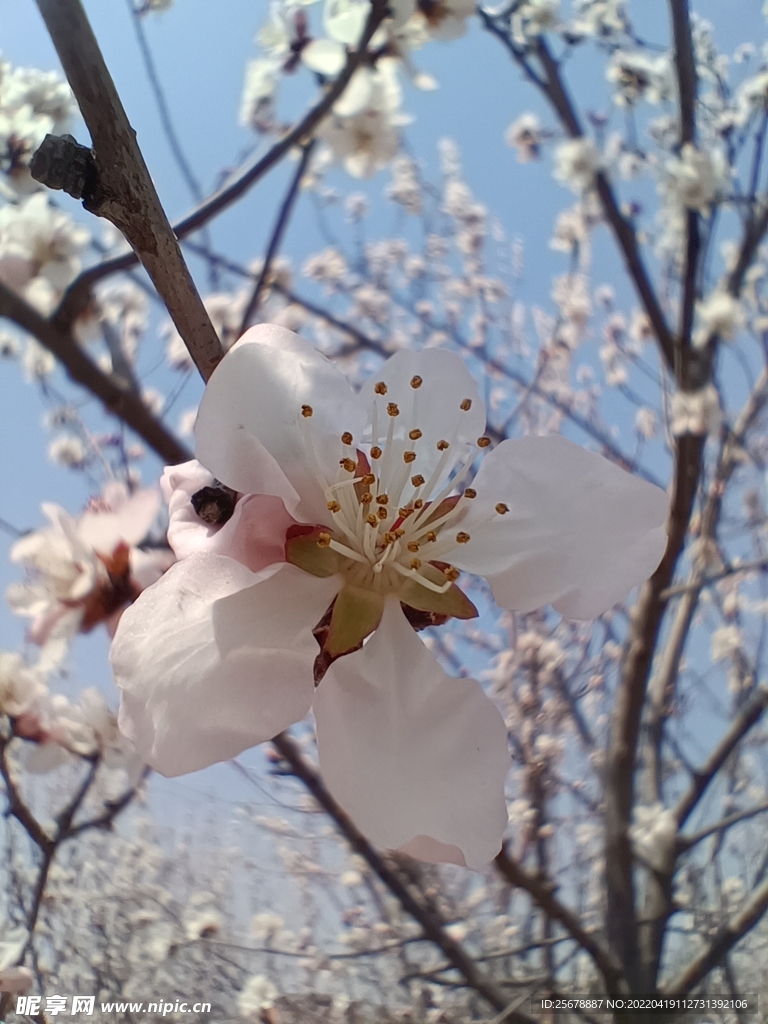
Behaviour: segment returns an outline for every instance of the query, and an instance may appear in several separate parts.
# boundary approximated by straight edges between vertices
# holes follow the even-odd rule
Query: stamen
[[[372,503],[373,499],[373,495],[369,491],[363,493],[360,499],[361,504],[368,505]]]
[[[422,437],[422,431],[416,428],[409,432],[409,439],[416,441]]]
[[[370,451],[371,458],[378,460],[377,459],[381,458],[382,454],[382,449],[377,446],[373,446]]]
[[[398,510],[398,514],[402,519],[406,519],[413,514],[414,510],[412,506],[401,506]]]
[[[376,478],[375,478],[374,474],[369,473],[360,478],[360,482],[365,486],[369,486],[375,483]]]
[[[403,461],[407,464],[412,464],[416,460],[417,456],[415,451],[405,451],[403,454]]]
[[[395,417],[399,416],[400,410],[396,403],[388,403],[387,408],[387,412],[390,417]]]
[[[326,548],[330,547],[331,539],[330,534],[322,532],[318,535],[317,546],[321,548]]]
[[[386,395],[388,390],[387,385],[383,381],[375,383],[374,389],[375,393],[379,395]]]
[[[356,463],[350,458],[345,458],[340,460],[339,465],[343,467],[347,472],[354,473],[356,469]]]
[[[500,516],[509,512],[509,507],[504,503],[499,503],[495,505],[495,510]]]
[[[353,436],[349,431],[342,433],[341,438],[342,442],[346,445],[352,445],[353,441]]]
[[[471,538],[469,534],[463,531],[456,534],[456,542],[460,544],[465,544],[469,542]]]
[[[414,502],[414,509],[418,510],[422,508],[424,504],[424,503],[423,499],[419,498],[417,498]]]
[[[341,506],[339,502],[335,500],[327,501],[327,509],[332,512],[340,512]]]
[[[373,527],[378,527],[378,520],[376,516],[372,514],[366,515],[366,522],[368,526]]]
[[[309,405],[305,404],[301,406],[301,413],[304,418],[310,418],[313,414],[313,408]]]
[[[465,399],[460,402],[460,409],[463,411],[470,411],[472,404],[472,400],[468,398]]]
[[[415,474],[411,479],[411,483],[415,489],[421,486],[425,483],[425,478],[420,474]]]
[[[470,499],[474,499],[477,495],[477,491],[473,488],[470,487],[465,489],[463,493],[463,497]]]
[[[415,558],[410,561],[409,565],[411,569],[417,570],[421,568],[423,562],[417,558]]]
[[[388,511],[384,506],[380,506],[377,511],[378,518],[382,521],[388,519]]]
[[[448,581],[452,583],[456,581],[460,576],[460,572],[455,567],[451,566],[447,566],[443,571]]]
[[[413,389],[417,389],[422,386],[423,380],[420,376],[416,375],[410,380],[410,385]]]
[[[449,442],[441,438],[436,444],[437,450],[442,452],[448,449],[450,446]]]
[[[433,530],[429,530],[425,536],[426,541],[433,543],[437,541],[437,533]]]
[[[336,540],[330,539],[327,546],[348,558],[360,563],[367,565],[368,563],[368,559],[352,549]]]
[[[412,569],[396,562],[390,567],[400,574],[409,578],[416,579],[419,584],[432,591],[441,594],[447,592],[451,585],[450,581],[442,585],[435,584],[431,580]]]
[[[407,543],[407,548],[410,552],[415,553],[420,550],[420,545],[416,542],[412,541]]]
[[[482,448],[486,448],[492,444],[491,440],[488,436],[484,436],[477,439],[477,443],[478,447]]]
[[[377,504],[382,505],[387,505],[389,501],[389,497],[385,494],[381,494],[376,497]]]

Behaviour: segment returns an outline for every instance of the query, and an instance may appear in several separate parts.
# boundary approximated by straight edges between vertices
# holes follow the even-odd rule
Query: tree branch
[[[214,193],[173,226],[176,237],[180,240],[200,229],[240,198],[285,156],[293,147],[302,143],[323,121],[344,91],[354,73],[366,57],[367,46],[384,18],[387,8],[386,0],[372,0],[371,10],[357,49],[350,53],[344,68],[315,105],[267,153],[252,164],[237,171]],[[69,287],[54,318],[62,324],[70,325],[87,303],[91,288],[100,280],[117,272],[129,269],[139,262],[135,253],[129,252],[105,261],[84,271]],[[50,4],[56,4],[59,0],[43,0]]]
[[[96,170],[96,184],[85,197],[86,208],[116,225],[128,239],[164,301],[171,317],[203,377],[207,380],[223,354],[218,337],[195,286],[176,239],[163,209],[126,114],[82,6],[80,0],[36,0],[39,8],[90,133]]]
[[[125,423],[152,448],[165,463],[174,464],[189,460],[192,456],[188,451],[145,406],[139,397],[130,388],[122,387],[100,369],[85,353],[69,333],[49,321],[17,294],[0,282],[0,317],[6,317],[31,334],[57,358],[73,381],[84,387],[103,403],[106,409]]]

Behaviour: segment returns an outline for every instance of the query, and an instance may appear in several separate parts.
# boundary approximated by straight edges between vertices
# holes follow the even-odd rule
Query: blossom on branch
[[[149,763],[167,776],[185,773],[234,756],[314,712],[321,768],[332,794],[375,843],[424,859],[482,867],[498,852],[507,818],[503,787],[508,761],[505,724],[476,681],[447,676],[415,631],[478,613],[458,582],[462,571],[485,576],[500,607],[526,612],[549,604],[568,617],[589,619],[609,608],[654,569],[665,547],[666,494],[559,436],[508,439],[489,452],[483,402],[460,356],[440,349],[397,352],[356,395],[340,371],[302,338],[272,324],[248,331],[218,366],[204,393],[196,426],[197,462],[169,470],[164,487],[170,498],[170,542],[182,559],[123,614],[110,654],[122,696],[120,724]],[[230,492],[241,495],[232,512],[224,507]],[[192,518],[203,500],[206,521]],[[487,453],[472,480],[477,455]]]
[[[103,497],[76,520],[58,506],[46,503],[42,508],[51,525],[21,538],[11,547],[10,560],[27,568],[29,580],[8,587],[7,598],[13,611],[32,619],[29,640],[42,647],[41,664],[45,669],[59,664],[65,655],[70,641],[78,631],[87,632],[100,622],[113,623],[124,606],[135,598],[143,587],[155,581],[169,564],[166,552],[143,552],[136,547],[146,536],[158,512],[159,498],[154,490],[140,490],[129,496],[123,485],[115,483],[106,488]]]

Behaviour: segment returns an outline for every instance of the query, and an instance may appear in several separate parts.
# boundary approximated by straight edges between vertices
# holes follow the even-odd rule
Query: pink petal
[[[569,618],[589,620],[610,608],[654,571],[665,551],[668,502],[665,492],[603,458],[559,436],[507,439],[485,457],[472,485],[478,492],[460,526],[472,539],[446,556],[459,568],[487,576],[497,602],[504,608],[525,612],[549,604]],[[508,504],[509,512],[500,515],[493,510],[499,501]]]
[[[503,783],[509,766],[505,723],[476,680],[451,678],[442,670],[405,618],[396,599],[388,599],[380,626],[361,650],[334,662],[318,688],[314,703],[321,768],[329,789],[366,835],[381,848],[398,849],[430,861],[447,861],[481,869],[499,852],[507,817]]]
[[[313,693],[312,664],[318,648],[308,629],[303,637],[286,611],[280,567],[257,575],[236,561],[219,555],[197,554],[178,562],[123,613],[112,645],[111,660],[121,694],[120,727],[150,765],[168,777],[192,771],[229,758],[275,734],[306,715]],[[218,608],[240,593],[252,595],[258,584],[263,587],[258,598],[245,602],[255,618],[241,622],[239,635],[221,628],[231,644],[222,650],[214,623]]]
[[[303,521],[322,521],[321,515],[327,516],[326,500],[316,481],[314,463],[318,460],[327,479],[335,480],[342,451],[341,434],[347,431],[360,438],[366,417],[342,373],[307,341],[281,326],[265,323],[249,330],[222,360],[208,383],[199,410],[195,431],[198,458],[219,480],[242,493],[271,494],[282,498],[290,512]],[[315,439],[315,456],[308,454],[307,436],[310,431]],[[311,419],[301,415],[304,405],[314,410]],[[297,494],[302,499],[297,508]]]
[[[156,518],[160,504],[160,496],[155,489],[141,489],[132,494],[119,509],[112,511],[84,513],[78,521],[77,532],[81,539],[103,554],[112,554],[117,544],[123,541],[129,545],[136,545],[146,537]]]
[[[419,352],[403,350],[391,357],[361,389],[360,398],[367,412],[377,403],[379,431],[386,431],[388,425],[387,404],[393,401],[401,411],[394,424],[406,433],[414,428],[421,429],[423,437],[414,445],[418,456],[412,470],[428,477],[439,457],[436,445],[439,440],[446,440],[454,444],[474,443],[485,429],[486,411],[476,385],[463,360],[455,353],[440,349],[426,349]],[[376,395],[374,388],[379,383],[386,383],[387,391],[384,396]],[[410,385],[413,377],[420,377],[423,383],[416,390]],[[461,410],[461,402],[470,399],[470,410]]]

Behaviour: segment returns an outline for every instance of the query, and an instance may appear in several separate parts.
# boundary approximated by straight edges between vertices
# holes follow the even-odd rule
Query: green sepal
[[[319,526],[308,526],[298,525],[290,528],[286,534],[285,553],[286,561],[317,577],[327,577],[337,574],[340,570],[340,554],[329,547],[320,547],[317,542],[321,533],[332,533],[327,528]]]
[[[369,590],[347,584],[340,590],[333,607],[330,626],[323,648],[331,657],[337,657],[358,648],[364,639],[378,627],[382,616],[384,605],[384,596]]]
[[[475,606],[457,585],[452,583],[444,593],[438,593],[422,585],[415,578],[405,579],[398,590],[398,597],[401,602],[417,610],[463,619],[469,619],[477,617],[479,613]],[[446,581],[443,572],[434,566],[428,564],[422,566],[419,572],[435,583],[441,585]]]

